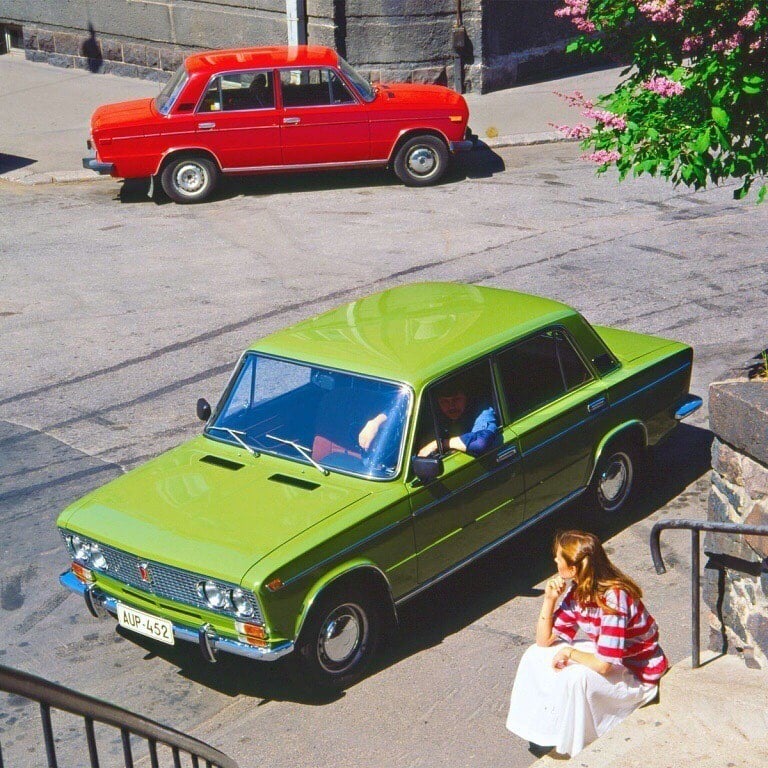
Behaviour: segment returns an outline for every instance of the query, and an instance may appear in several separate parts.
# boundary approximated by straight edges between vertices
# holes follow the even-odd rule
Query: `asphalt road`
[[[507,699],[517,661],[532,639],[543,579],[553,571],[548,545],[556,527],[590,526],[607,538],[615,561],[640,581],[661,627],[663,645],[674,663],[689,653],[688,539],[679,533],[664,538],[670,573],[658,578],[651,567],[647,541],[651,524],[662,517],[705,517],[710,438],[704,410],[659,450],[646,491],[630,518],[600,521],[576,505],[418,598],[405,609],[400,635],[371,676],[333,700],[311,697],[286,680],[281,666],[257,667],[235,659],[205,666],[194,647],[163,647],[115,632],[114,621],[98,622],[56,582],[68,559],[53,523],[60,509],[83,493],[200,431],[193,407],[199,395],[215,400],[242,349],[254,338],[348,300],[400,283],[422,280],[455,280],[510,288],[555,297],[579,308],[590,321],[680,339],[696,348],[692,390],[705,396],[708,382],[765,346],[768,207],[732,201],[732,187],[693,194],[647,178],[618,184],[611,174],[597,178],[572,144],[473,153],[446,184],[427,190],[405,189],[384,172],[253,178],[226,183],[212,203],[192,208],[151,202],[139,186],[110,181],[31,188],[0,182],[0,361],[0,518],[3,528],[0,598],[1,663],[49,677],[208,739],[249,766],[411,766],[530,765],[528,746],[504,731]],[[38,766],[35,709],[14,698],[0,702],[0,737],[8,766]],[[62,717],[59,747],[77,763],[81,725]]]

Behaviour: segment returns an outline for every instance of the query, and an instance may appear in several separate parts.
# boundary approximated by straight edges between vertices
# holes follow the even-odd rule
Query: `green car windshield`
[[[378,480],[391,479],[398,474],[412,391],[405,385],[247,352],[213,423],[204,430],[208,437],[241,445],[254,452],[263,452],[316,466],[320,471],[333,470]],[[376,435],[364,449],[361,445],[360,433],[370,420],[376,421],[367,431]]]

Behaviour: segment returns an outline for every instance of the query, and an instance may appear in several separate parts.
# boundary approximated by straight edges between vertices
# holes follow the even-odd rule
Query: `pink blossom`
[[[593,130],[585,124],[579,123],[573,126],[561,125],[550,123],[553,127],[564,135],[564,137],[572,139],[583,139],[589,137]]]
[[[701,48],[704,43],[704,39],[702,35],[695,35],[684,39],[682,45],[682,51],[688,53],[693,52]]]
[[[588,9],[588,0],[564,0],[565,6],[555,10],[554,15],[559,18],[568,18],[581,32],[590,33],[596,31],[596,25],[587,19]]]
[[[642,87],[664,97],[676,96],[682,94],[686,88],[679,83],[662,76],[656,76],[643,83]]]
[[[675,0],[646,0],[643,2],[638,3],[638,9],[644,14],[649,17],[651,21],[662,23],[672,22],[677,23],[681,22],[683,18],[684,8]]]
[[[573,107],[578,107],[591,108],[594,106],[594,102],[586,98],[581,91],[575,90],[572,94],[568,94],[555,91],[553,93],[567,102],[568,106]]]
[[[738,27],[749,28],[753,27],[759,16],[759,10],[753,6],[738,22]]]
[[[626,129],[626,119],[622,116],[603,110],[590,107],[582,110],[582,115],[604,125],[606,127],[622,131]]]
[[[763,47],[764,42],[764,38],[759,38],[751,43],[749,47],[750,51],[756,51]]]
[[[621,156],[617,151],[611,150],[598,150],[592,153],[583,155],[582,158],[601,164],[612,163],[618,161]]]
[[[743,33],[739,31],[734,34],[730,37],[713,43],[712,50],[716,52],[720,52],[729,53],[739,47],[743,41]]]

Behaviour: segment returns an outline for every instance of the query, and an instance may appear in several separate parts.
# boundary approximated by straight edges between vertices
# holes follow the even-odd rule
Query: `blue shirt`
[[[470,415],[465,413],[463,417],[455,422],[444,421],[441,430],[445,437],[458,435],[466,447],[466,452],[473,456],[479,456],[492,448],[499,441],[498,422],[493,406],[482,407],[473,422]]]

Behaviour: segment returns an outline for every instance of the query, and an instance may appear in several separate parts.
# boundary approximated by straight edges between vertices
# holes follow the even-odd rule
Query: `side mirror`
[[[411,464],[413,472],[422,483],[427,484],[431,482],[443,473],[443,462],[441,457],[427,457],[413,456]]]
[[[196,413],[198,418],[202,421],[207,422],[211,415],[211,407],[207,400],[203,398],[199,398],[197,402],[196,407]]]

